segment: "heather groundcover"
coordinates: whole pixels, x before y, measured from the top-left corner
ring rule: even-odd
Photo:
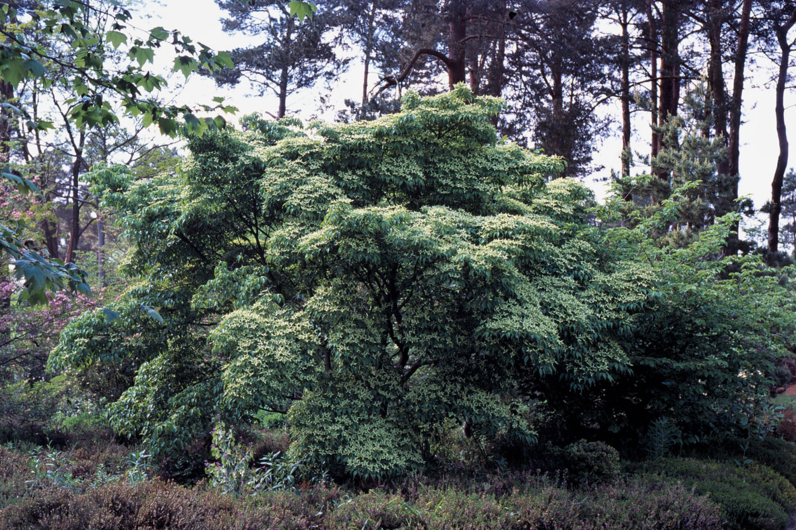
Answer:
[[[538,445],[524,464],[509,465],[499,459],[495,447],[476,446],[452,435],[433,473],[381,481],[314,475],[311,468],[280,454],[290,442],[283,427],[255,431],[215,432],[205,465],[196,469],[174,460],[156,460],[133,443],[121,443],[104,430],[62,432],[60,450],[17,439],[0,446],[0,528],[5,529],[299,529],[469,529],[580,530],[598,529],[785,530],[796,506],[796,489],[787,477],[796,465],[796,445],[783,439],[714,441],[712,459],[703,455],[658,457],[637,462],[620,461],[617,452],[606,444],[582,441],[563,448]],[[200,455],[204,446],[194,448]]]
[[[530,529],[723,529],[724,513],[720,507],[684,484],[622,477],[611,483],[571,490],[539,473],[494,474],[471,478],[444,479],[418,478],[357,489],[328,483],[300,484],[295,488],[260,492],[253,495],[225,494],[203,482],[190,487],[147,477],[121,445],[100,444],[87,448],[78,448],[63,452],[41,449],[26,452],[6,447],[0,448],[0,527],[11,529],[51,529],[55,530],[102,529],[324,529],[349,528]]]

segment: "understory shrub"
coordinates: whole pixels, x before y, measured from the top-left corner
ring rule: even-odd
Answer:
[[[767,466],[754,462],[742,466],[728,462],[716,462],[676,458],[664,458],[637,465],[637,471],[651,475],[678,481],[702,495],[707,495],[721,507],[727,518],[727,528],[742,530],[781,530],[786,527],[789,514],[796,510],[796,490],[790,482],[781,475]]]
[[[561,460],[559,468],[568,470],[568,481],[576,485],[589,484],[599,484],[611,482],[619,476],[621,470],[619,454],[616,449],[602,442],[589,442],[581,440],[567,446],[559,453]]]
[[[577,494],[551,485],[524,490],[516,489],[505,496],[497,496],[492,493],[431,488],[421,489],[416,498],[374,491],[356,497],[340,505],[326,517],[326,528],[352,528],[468,530],[484,529],[541,530],[594,530],[598,529],[631,530],[722,529],[722,516],[718,507],[706,498],[679,484],[647,483],[632,480],[614,484],[589,488]]]
[[[52,488],[40,491],[35,498],[26,499],[3,510],[0,528],[27,530],[39,529],[64,530],[136,530],[153,528],[176,530],[211,530],[308,529],[314,513],[298,495],[275,493],[269,495],[267,509],[256,509],[253,504],[236,500],[219,492],[191,490],[168,483],[152,481],[135,484],[110,484],[83,494],[76,494],[62,489]]]
[[[693,454],[702,457],[731,462],[742,462],[748,460],[753,460],[769,467],[787,479],[790,483],[796,487],[796,444],[780,438],[768,437],[762,440],[758,439],[744,440],[732,438],[727,438],[720,440],[711,440],[704,446],[695,450]]]
[[[241,529],[302,529],[335,530],[343,528],[465,530],[487,529],[504,530],[680,530],[718,530],[722,528],[722,514],[717,506],[684,485],[661,482],[622,481],[614,484],[589,488],[573,493],[537,478],[528,488],[517,488],[502,497],[491,492],[422,486],[410,493],[375,490],[355,496],[344,495],[339,489],[314,486],[299,493],[272,490],[253,497],[234,497],[200,487],[188,488],[157,481],[132,484],[110,484],[81,493],[54,487],[41,489],[36,494],[0,511],[0,529],[99,530],[138,530],[158,528],[202,530]]]
[[[790,483],[796,487],[796,444],[783,439],[773,438],[767,438],[763,440],[755,440],[750,443],[746,451],[746,457],[753,459],[775,470],[786,478]]]

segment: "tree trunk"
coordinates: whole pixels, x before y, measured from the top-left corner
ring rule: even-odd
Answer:
[[[620,15],[620,24],[622,29],[621,40],[622,57],[621,62],[621,95],[622,117],[622,129],[623,149],[621,158],[622,166],[622,176],[629,176],[632,158],[631,149],[630,91],[629,68],[630,70],[630,42],[628,29],[629,23],[629,12],[627,6],[623,5]]]
[[[371,58],[373,43],[374,23],[376,11],[376,1],[372,2],[368,22],[368,26],[364,62],[364,72],[362,98],[362,107],[366,106],[368,102],[368,88],[369,66]]]
[[[278,96],[279,100],[279,103],[277,115],[277,119],[281,119],[285,117],[286,113],[286,102],[288,89],[289,75],[289,69],[287,65],[287,60],[280,71],[279,92]],[[289,49],[291,44],[293,25],[293,19],[291,16],[288,21],[285,39],[287,46],[284,48]]]
[[[505,1],[502,1],[498,10],[498,17],[499,23],[496,29],[496,41],[492,49],[493,53],[486,76],[486,85],[483,90],[483,94],[497,97],[501,97],[505,74],[506,31],[506,24],[502,23],[508,18],[508,9]],[[494,118],[496,124],[497,117]]]
[[[736,47],[734,65],[733,93],[730,108],[730,123],[728,155],[728,173],[730,180],[729,212],[734,208],[734,204],[739,194],[739,137],[742,113],[742,98],[744,83],[745,62],[747,54],[752,0],[743,0]],[[736,254],[740,245],[739,237],[740,221],[737,221],[729,236],[727,248],[728,254]]]
[[[448,59],[447,63],[449,80],[449,87],[451,91],[456,84],[466,82],[466,2],[461,0],[455,1],[449,14]]]
[[[658,45],[659,47],[657,26],[652,8],[653,0],[647,0],[647,12],[649,32],[650,76],[650,102],[652,130],[651,135],[651,159],[655,158],[658,154],[660,141],[659,134],[654,128],[659,125],[658,114],[658,71],[657,67],[658,63]]]
[[[744,83],[745,60],[747,55],[751,8],[752,0],[743,0],[735,57],[732,101],[730,109],[729,156],[729,175],[736,177],[734,195],[737,199],[737,177],[739,173],[739,134],[741,122],[742,98]]]
[[[677,110],[679,99],[679,55],[678,51],[680,14],[676,0],[664,0],[663,5],[661,28],[661,37],[660,44],[661,48],[660,83],[660,97],[658,111],[658,121],[661,126],[666,123],[668,118],[677,114]],[[662,149],[660,134],[658,140],[658,149]]]
[[[708,37],[710,48],[710,59],[708,73],[708,80],[712,101],[710,109],[716,136],[724,138],[725,144],[727,140],[727,112],[726,89],[724,81],[722,53],[721,34],[726,18],[723,6],[723,0],[710,0],[709,11],[706,16]],[[729,163],[727,159],[718,163],[718,174],[729,175]]]
[[[102,221],[97,221],[97,234],[98,238],[97,245],[97,254],[98,276],[99,281],[101,286],[106,286],[104,264],[103,248],[105,243],[105,236],[104,227]]]
[[[79,191],[79,176],[84,165],[84,161],[82,156],[86,133],[81,129],[80,134],[78,148],[75,154],[75,159],[71,169],[71,210],[72,212],[69,231],[70,235],[68,246],[64,262],[69,263],[74,262],[75,254],[81,233],[80,226],[80,218],[81,200]]]
[[[0,164],[6,164],[10,161],[11,143],[11,139],[13,128],[13,124],[11,114],[4,107],[0,111]],[[0,102],[8,102],[13,98],[14,94],[12,85],[0,80]]]
[[[772,183],[772,191],[768,232],[769,264],[773,264],[778,249],[779,221],[781,210],[781,197],[783,181],[788,162],[789,148],[784,113],[784,94],[788,75],[789,57],[791,49],[788,39],[788,32],[796,22],[796,8],[785,25],[777,27],[776,34],[781,51],[781,55],[776,90],[776,103],[775,108],[776,124],[779,146],[779,153]]]

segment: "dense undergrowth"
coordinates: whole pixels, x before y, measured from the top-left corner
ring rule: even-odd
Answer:
[[[680,484],[621,477],[609,483],[571,491],[545,475],[521,472],[485,475],[477,478],[449,477],[445,479],[421,478],[379,485],[363,490],[328,484],[300,484],[296,489],[274,490],[252,495],[227,495],[203,482],[191,488],[138,475],[135,465],[119,456],[125,448],[107,444],[61,452],[33,451],[28,454],[8,447],[0,449],[0,527],[12,529],[132,529],[155,528],[192,529],[263,528],[296,529],[325,528],[424,528],[586,529],[611,528],[622,529],[663,528],[722,529],[723,512],[707,498]]]
[[[309,476],[300,462],[285,463],[281,452],[289,446],[287,431],[278,425],[265,429],[215,433],[210,461],[192,464],[209,470],[189,476],[180,473],[191,466],[164,459],[157,461],[132,442],[116,439],[85,417],[60,430],[61,449],[43,446],[21,439],[0,446],[0,528],[65,530],[100,529],[341,529],[345,528],[575,530],[603,529],[782,530],[796,507],[796,445],[781,439],[715,441],[712,459],[670,456],[638,462],[620,462],[617,452],[604,443],[582,441],[563,448],[538,445],[521,465],[508,465],[499,448],[451,434],[435,468],[427,474],[388,481],[334,481],[328,476]],[[200,460],[208,454],[199,446],[183,460]]]

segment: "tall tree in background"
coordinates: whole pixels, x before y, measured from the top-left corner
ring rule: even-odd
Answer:
[[[471,91],[477,94],[500,96],[503,91],[506,45],[517,12],[509,10],[505,0],[450,0],[435,2],[423,0],[411,4],[403,23],[414,25],[405,29],[404,45],[406,60],[398,73],[384,78],[377,94],[389,88],[411,82],[422,71],[427,58],[433,58],[436,65],[441,65],[447,76],[447,85],[450,90],[458,83],[468,83]]]
[[[371,88],[369,78],[373,71],[382,72],[397,63],[401,45],[403,14],[408,8],[408,0],[390,0],[378,1],[356,0],[342,0],[341,5],[343,11],[339,22],[348,40],[361,48],[364,68],[361,103],[363,107],[367,105]]]
[[[779,146],[779,153],[772,183],[772,189],[771,200],[768,206],[770,213],[767,240],[770,258],[770,262],[774,260],[778,249],[779,241],[779,221],[782,208],[781,200],[784,178],[788,163],[789,149],[784,113],[784,94],[787,82],[789,80],[790,54],[796,42],[789,37],[789,33],[796,23],[796,3],[788,1],[781,2],[771,1],[766,4],[766,20],[775,36],[779,51],[775,109],[777,133]]]
[[[750,27],[752,0],[709,0],[702,5],[702,10],[695,15],[701,23],[709,45],[708,73],[707,77],[712,101],[712,121],[716,136],[722,138],[727,148],[727,158],[718,164],[718,172],[727,182],[727,189],[719,196],[715,207],[717,216],[736,210],[735,202],[738,198],[740,129],[742,114],[743,93]],[[725,79],[724,67],[725,57],[730,57],[733,71],[732,90],[728,95]],[[731,233],[727,251],[733,253],[739,248],[738,226]]]
[[[595,32],[600,6],[599,1],[556,0],[537,4],[531,3],[514,19],[516,46],[508,56],[510,109],[505,118],[505,135],[524,144],[529,140],[529,131],[537,148],[543,148],[546,153],[562,156],[568,163],[566,175],[582,175],[591,159],[593,141],[601,126],[594,113],[599,101],[610,91],[606,70],[609,59],[610,39]]]
[[[251,36],[260,43],[250,47],[233,49],[230,54],[236,66],[216,72],[213,76],[219,85],[235,85],[245,78],[262,94],[271,93],[278,98],[278,107],[275,113],[268,113],[277,120],[286,117],[287,98],[297,91],[312,86],[320,80],[334,78],[343,66],[335,54],[335,44],[324,39],[324,34],[332,28],[333,16],[327,9],[327,3],[319,3],[317,12],[310,23],[299,23],[290,13],[284,2],[280,0],[253,0],[245,3],[235,0],[216,0],[217,4],[229,13],[229,18],[221,20],[225,32],[241,32]]]
[[[620,34],[617,51],[615,56],[621,73],[618,91],[614,88],[614,92],[619,94],[621,104],[622,142],[622,151],[621,158],[622,166],[621,175],[626,176],[630,174],[630,167],[632,163],[632,156],[631,139],[632,135],[631,112],[631,102],[633,98],[631,87],[631,71],[634,65],[640,62],[640,57],[635,54],[633,24],[637,25],[646,5],[640,0],[615,0],[608,2],[608,8],[603,17],[616,23],[620,29]]]

